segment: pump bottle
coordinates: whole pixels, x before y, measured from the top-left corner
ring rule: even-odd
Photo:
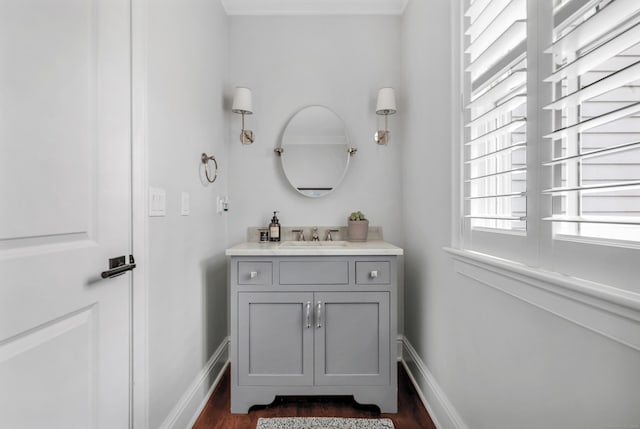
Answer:
[[[269,226],[269,241],[275,242],[279,242],[281,238],[281,226],[277,217],[277,211],[272,212],[274,213],[273,217]]]

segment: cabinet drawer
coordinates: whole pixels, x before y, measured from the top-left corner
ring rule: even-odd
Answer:
[[[272,269],[272,262],[250,262],[246,261],[244,262],[238,262],[238,276],[237,283],[241,285],[271,285],[273,280]]]
[[[283,261],[279,263],[280,284],[285,285],[298,285],[315,284],[319,285],[326,284],[349,284],[349,266],[347,261]]]
[[[390,284],[390,261],[374,261],[372,262],[356,261],[356,284]]]

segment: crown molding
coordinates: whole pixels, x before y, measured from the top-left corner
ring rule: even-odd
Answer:
[[[228,16],[229,15],[402,15],[409,0],[220,0]]]

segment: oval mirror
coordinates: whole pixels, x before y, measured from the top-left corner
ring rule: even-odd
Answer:
[[[340,183],[345,175],[349,165],[350,151],[348,139],[343,121],[331,110],[326,107],[317,105],[304,107],[293,115],[285,127],[280,146],[276,151],[280,154],[283,170],[288,181],[298,192],[309,197],[321,197],[333,191]]]

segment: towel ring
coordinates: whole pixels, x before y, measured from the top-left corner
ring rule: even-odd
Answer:
[[[209,183],[214,183],[217,178],[218,170],[218,165],[215,157],[213,156],[209,156],[205,153],[202,153],[201,158],[201,160],[204,165],[204,169],[206,177]],[[215,166],[215,170],[214,172],[213,179],[210,178],[208,164],[209,166],[209,161],[213,161]]]

